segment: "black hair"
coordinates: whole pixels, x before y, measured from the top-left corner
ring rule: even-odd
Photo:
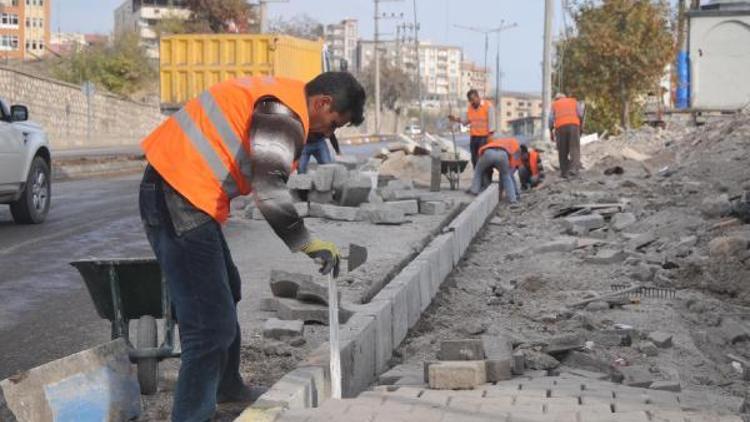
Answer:
[[[309,97],[316,95],[327,95],[333,97],[332,110],[341,113],[349,113],[351,125],[358,126],[364,121],[364,106],[366,98],[366,94],[364,89],[360,83],[348,72],[324,72],[306,84],[305,89],[306,95]]]
[[[469,99],[474,95],[479,95],[477,90],[475,89],[470,89],[467,93],[467,99]]]

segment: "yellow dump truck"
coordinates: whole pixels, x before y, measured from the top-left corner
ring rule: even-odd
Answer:
[[[247,76],[268,75],[294,78],[307,81],[321,73],[323,64],[323,42],[306,40],[288,36],[269,34],[185,34],[162,37],[160,45],[160,92],[162,109],[166,112],[177,110],[186,102],[214,84],[228,79]]]

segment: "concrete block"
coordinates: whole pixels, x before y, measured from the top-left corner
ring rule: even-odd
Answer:
[[[327,204],[310,203],[310,216],[319,218],[323,218],[336,221],[346,221],[350,222],[361,221],[363,218],[358,208],[350,207],[344,207]]]
[[[525,370],[525,354],[520,350],[512,353],[512,375],[523,375]]]
[[[658,347],[653,343],[649,341],[645,341],[637,344],[636,349],[647,356],[652,357],[658,355]]]
[[[545,243],[538,246],[534,248],[534,254],[540,254],[556,252],[570,252],[576,249],[578,245],[578,240],[574,237],[562,237]]]
[[[271,318],[264,323],[263,330],[263,336],[266,338],[270,338],[280,340],[287,338],[303,336],[304,332],[304,322],[300,320],[282,320],[275,318]]]
[[[380,299],[376,297],[370,303],[363,305],[352,305],[351,310],[356,314],[360,314],[370,316],[375,319],[375,334],[376,338],[375,347],[375,373],[379,374],[386,370],[394,348],[393,337],[393,305],[392,300],[385,299]]]
[[[348,172],[345,166],[338,164],[325,164],[323,165],[319,165],[312,176],[313,186],[316,191],[323,192],[335,190],[337,185],[342,186],[346,179]]]
[[[619,263],[625,260],[626,254],[622,250],[608,249],[604,249],[599,251],[598,251],[596,255],[592,256],[586,258],[586,261],[592,264],[606,265]]]
[[[252,219],[255,220],[265,220],[265,218],[259,208],[253,208],[252,215]]]
[[[426,201],[422,202],[419,202],[419,210],[420,214],[429,215],[440,215],[444,214],[447,210],[447,204],[442,201]]]
[[[679,380],[669,380],[667,381],[656,381],[651,384],[648,388],[655,390],[677,392],[681,392],[681,385]]]
[[[387,202],[382,206],[393,209],[397,209],[401,211],[406,215],[413,215],[419,213],[419,207],[417,199],[411,199],[407,200],[403,200]]]
[[[356,156],[352,155],[336,155],[336,163],[342,165],[351,171],[357,168],[360,164],[360,160]]]
[[[365,204],[370,206],[360,209],[360,218],[368,220],[373,224],[382,225],[400,225],[408,222],[402,210],[386,207],[381,204],[375,205]]]
[[[513,352],[512,343],[506,338],[498,336],[484,335],[480,337],[485,354],[486,372],[487,382],[495,382],[504,380],[508,380],[512,378],[513,360]]]
[[[117,421],[134,419],[141,414],[141,397],[135,370],[129,359],[127,346],[123,338],[98,346],[26,371],[19,375],[0,381],[0,396],[4,397],[6,409],[0,408],[0,415],[10,413],[18,421],[76,421],[80,420]]]
[[[632,366],[615,368],[617,372],[616,376],[622,384],[630,387],[647,388],[654,382],[653,376],[650,372],[647,367],[636,365]]]
[[[410,190],[414,189],[413,180],[406,180],[394,179],[396,180],[391,180],[387,182],[386,188],[394,190]]]
[[[309,207],[308,203],[304,202],[297,202],[293,204],[297,213],[301,218],[305,218],[309,216]]]
[[[262,298],[261,300],[260,309],[261,311],[272,312],[276,312],[278,309],[278,300],[275,298]]]
[[[392,348],[397,348],[407,335],[408,329],[408,285],[405,283],[394,283],[395,279],[376,295],[373,301],[385,301],[391,304],[392,340]]]
[[[589,214],[591,215],[586,215],[569,217],[562,219],[563,226],[568,230],[574,230],[577,228],[582,228],[589,231],[604,227],[605,223],[603,216],[599,214]]]
[[[462,339],[460,340],[446,340],[442,341],[438,357],[441,361],[473,361],[485,359],[485,351],[483,347],[483,341],[479,339]]]
[[[652,232],[646,232],[648,233],[639,234],[633,238],[628,242],[628,249],[633,250],[637,250],[644,247],[649,245],[657,240],[656,235]]]
[[[308,193],[308,201],[311,205],[314,204],[329,204],[333,203],[333,191],[322,191],[313,190]]]
[[[375,319],[372,315],[356,314],[340,329],[341,342],[352,342],[352,352],[349,356],[352,360],[350,365],[342,365],[342,393],[344,397],[354,397],[369,386],[376,379],[376,344],[377,340]]]
[[[328,307],[323,305],[301,302],[295,299],[278,298],[278,302],[277,317],[282,320],[301,320],[307,322],[313,322],[328,325]],[[339,319],[340,323],[344,323],[351,317],[352,312],[343,308],[339,308]]]
[[[313,186],[313,179],[311,175],[307,174],[301,174],[295,173],[290,176],[287,182],[287,188],[295,190],[312,190]]]
[[[420,314],[425,311],[432,301],[433,295],[435,291],[434,280],[437,277],[432,273],[437,273],[437,268],[431,266],[430,261],[437,254],[425,254],[424,250],[419,256],[419,258],[413,261],[411,265],[415,265],[419,272],[420,307]]]
[[[428,381],[430,388],[434,389],[453,390],[462,390],[473,389],[480,385],[486,383],[486,369],[484,361],[444,361],[430,365],[428,369]]]
[[[279,270],[272,270],[270,278],[270,286],[274,296],[285,298],[295,298],[299,300],[327,305],[328,303],[328,287],[319,283],[315,282],[312,276],[308,274],[295,273]],[[342,297],[339,291],[339,299]]]
[[[613,215],[610,224],[611,228],[616,231],[621,231],[634,224],[637,220],[636,216],[633,213],[627,212],[623,213],[618,213]]]
[[[295,409],[301,409],[319,406],[324,401],[330,397],[330,378],[327,370],[322,367],[310,366],[296,368],[285,375],[254,403],[252,409],[272,409],[276,408]],[[258,419],[246,419],[253,422]]]
[[[410,200],[414,200],[418,199],[418,192],[410,189],[408,190],[399,190],[388,188],[384,188],[379,190],[379,192],[384,201],[389,202],[393,201]]]
[[[547,340],[547,344],[544,348],[543,352],[550,354],[560,353],[583,348],[586,338],[581,334],[563,334],[557,336],[551,337]]]
[[[368,202],[369,195],[372,188],[372,182],[371,178],[365,175],[360,175],[358,174],[347,179],[341,189],[341,194],[339,202],[339,206],[356,207],[363,203]]]
[[[667,333],[660,331],[651,332],[648,336],[648,340],[654,343],[657,347],[662,348],[668,348],[672,346],[672,334]]]
[[[454,268],[453,257],[453,233],[445,233],[434,238],[428,247],[423,253],[430,253],[431,263],[433,270],[437,269],[438,271],[433,271],[433,284],[434,290],[431,295],[431,298],[438,291],[443,282],[450,274]]]
[[[422,309],[421,306],[421,295],[422,295],[420,287],[421,283],[421,273],[417,265],[408,265],[391,283],[397,282],[405,285],[407,293],[407,320],[408,328],[413,327],[420,318]]]

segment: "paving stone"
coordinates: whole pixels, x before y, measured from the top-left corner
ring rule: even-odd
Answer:
[[[263,311],[272,312],[276,312],[278,308],[278,300],[275,298],[263,298],[261,299],[260,310]]]
[[[633,224],[637,221],[636,217],[633,213],[628,212],[624,213],[618,213],[612,216],[610,224],[613,230],[617,231],[621,231],[625,229]]]
[[[401,211],[406,215],[413,215],[419,213],[419,207],[417,199],[411,199],[409,200],[403,200],[387,202],[383,204],[384,207],[393,209],[397,209]]]
[[[482,335],[481,340],[485,355],[485,361],[487,373],[486,376],[488,382],[494,382],[511,379],[512,378],[513,358],[513,350],[511,342],[507,339],[499,336]]]
[[[393,300],[384,299],[382,296],[377,296],[367,304],[351,306],[353,312],[365,315],[369,315],[375,318],[376,349],[375,358],[376,373],[381,373],[387,369],[388,363],[392,356],[394,347],[393,338]]]
[[[414,200],[418,199],[419,195],[417,191],[409,189],[410,190],[398,190],[387,188],[380,190],[380,194],[384,201],[388,202],[406,200]]]
[[[569,252],[575,250],[578,246],[578,240],[574,237],[562,237],[546,243],[540,245],[534,248],[534,253],[539,254],[549,253],[556,252]]]
[[[327,204],[310,203],[310,217],[323,218],[336,221],[345,221],[349,222],[362,221],[363,217],[358,208],[350,207],[345,207]]]
[[[586,258],[586,261],[592,264],[596,264],[603,265],[620,263],[625,259],[626,255],[622,250],[608,249],[604,249],[599,251],[596,255],[592,256]]]
[[[394,180],[390,180],[386,185],[388,189],[397,190],[410,190],[414,189],[413,180],[406,180],[396,179]]]
[[[647,356],[652,357],[658,355],[658,347],[653,343],[649,341],[645,341],[637,344],[636,349]]]
[[[579,333],[577,334],[564,334],[551,337],[546,340],[547,345],[543,349],[545,353],[552,354],[570,351],[583,348],[586,340],[585,336]]]
[[[512,375],[523,375],[525,370],[525,355],[523,351],[519,350],[512,353],[512,363],[513,361],[512,370]]]
[[[655,344],[658,348],[668,348],[672,346],[672,334],[667,333],[659,331],[654,331],[656,332],[652,332],[648,335],[648,339]]]
[[[654,382],[654,378],[647,367],[636,365],[632,366],[622,367],[617,367],[616,371],[619,376],[615,377],[620,379],[622,384],[631,387],[647,388]]]
[[[439,215],[444,214],[447,210],[447,204],[442,201],[426,201],[422,202],[419,202],[419,210],[420,214],[429,215]]]
[[[318,303],[328,305],[328,287],[315,282],[312,276],[308,274],[295,273],[279,270],[272,270],[270,278],[270,286],[274,296],[286,298],[295,298],[304,301]],[[339,294],[339,300],[342,295]]]
[[[570,367],[588,370],[596,372],[609,372],[609,362],[598,358],[587,353],[576,351],[571,351],[562,361],[563,364]]]
[[[610,304],[605,301],[594,301],[586,305],[585,310],[591,312],[593,312],[606,311],[610,309]]]
[[[277,318],[284,320],[301,320],[307,322],[313,322],[328,325],[328,306],[302,302],[295,299],[278,298],[278,303]],[[352,312],[340,307],[339,314],[339,321],[343,324],[351,317]]]
[[[343,384],[342,385],[344,397],[352,397],[364,390],[376,379],[376,345],[377,341],[375,316],[358,313],[352,316],[346,324],[341,327],[340,336],[342,341],[346,342],[350,340],[352,344],[352,364],[350,370],[342,371]]]
[[[567,217],[561,220],[565,228],[572,230],[578,228],[582,228],[589,231],[604,227],[605,221],[603,217],[599,214],[592,214],[588,215]]]
[[[526,367],[530,369],[540,370],[544,370],[553,369],[559,366],[560,362],[553,357],[545,353],[539,352],[532,350],[524,350],[525,360]]]
[[[370,204],[366,204],[364,205],[371,205],[362,209],[361,214],[362,218],[368,220],[373,224],[380,225],[400,225],[408,222],[402,210],[392,208],[388,207],[383,204],[374,205]]]
[[[748,249],[748,239],[737,236],[728,236],[726,237],[718,237],[710,241],[708,245],[710,256],[717,257],[732,257],[737,256]]]
[[[299,217],[304,218],[308,217],[309,215],[309,207],[308,203],[304,202],[295,202],[294,205],[296,211]]]
[[[391,311],[392,333],[392,349],[401,344],[408,331],[408,292],[407,285],[402,283],[393,282],[397,280],[395,279],[381,290],[372,301],[379,300],[388,301],[392,307]]]
[[[311,175],[307,174],[303,174],[295,173],[290,176],[287,182],[287,188],[295,190],[311,190],[313,187],[313,179]]]
[[[431,389],[446,390],[452,390],[473,389],[486,382],[486,367],[484,361],[442,361],[429,366],[429,385]]]
[[[648,388],[655,390],[677,392],[681,392],[681,385],[679,380],[668,380],[666,381],[656,381],[651,384]]]
[[[304,322],[300,320],[282,320],[275,318],[270,318],[264,323],[263,330],[263,337],[281,340],[286,338],[303,336],[304,330]]]
[[[368,202],[369,195],[372,189],[372,182],[371,178],[365,175],[358,174],[347,179],[341,189],[341,194],[338,205],[350,207],[358,207],[360,204]]]
[[[472,361],[485,359],[485,352],[482,341],[478,339],[463,339],[461,340],[446,340],[442,341],[438,356],[441,361]]]
[[[308,193],[308,200],[312,206],[312,204],[329,204],[333,203],[333,191],[326,191],[322,192],[314,190]]]

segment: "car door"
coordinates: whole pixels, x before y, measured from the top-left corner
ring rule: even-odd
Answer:
[[[23,159],[24,137],[22,133],[11,124],[9,122],[0,120],[0,193],[16,191],[25,177],[22,173],[23,165]]]

